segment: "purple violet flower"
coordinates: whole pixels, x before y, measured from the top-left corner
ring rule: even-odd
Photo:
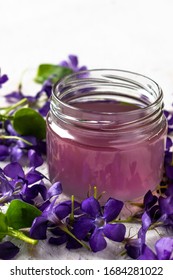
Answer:
[[[5,145],[1,144],[0,145],[0,161],[4,161],[9,155],[9,147]]]
[[[0,243],[0,259],[5,260],[9,260],[16,256],[16,255],[19,251],[19,248],[12,243],[13,242],[7,241],[5,242]]]
[[[3,170],[1,168],[0,171],[0,205],[2,205],[10,200],[13,194],[14,190],[14,188],[13,187],[7,179],[4,174]]]
[[[68,59],[66,62],[65,60],[59,63],[60,66],[66,67],[71,69],[75,72],[88,70],[87,69],[87,67],[85,66],[79,67],[78,64],[78,57],[75,55],[70,55],[69,54]]]
[[[128,238],[124,241],[126,241],[125,248],[127,252],[128,256],[129,256],[134,259],[136,259],[142,254],[143,246],[145,245],[146,237],[147,230],[148,230],[151,224],[151,220],[147,212],[144,212],[142,216],[142,225],[139,231],[138,232],[138,237],[136,238]]]
[[[11,162],[18,162],[22,163],[23,160],[26,165],[26,160],[29,160],[29,166],[37,167],[43,164],[43,157],[46,153],[46,143],[45,141],[36,139],[36,137],[32,136],[22,136],[15,131],[10,121],[6,121],[4,125],[5,127],[5,132],[7,136],[12,136],[16,137],[16,136],[20,138],[19,140],[15,139],[6,139],[4,143],[4,139],[3,138],[0,142],[0,158],[1,160],[5,160],[9,158]],[[23,141],[27,141],[31,144],[30,145],[25,142]]]
[[[142,247],[143,244],[141,238],[137,237],[139,238],[128,238],[126,239],[125,248],[128,256],[133,259],[136,259],[141,255]]]
[[[56,199],[55,199],[43,210],[42,215],[34,219],[32,226],[30,230],[30,236],[35,239],[42,240],[47,238],[47,232],[48,226],[50,230],[57,228],[61,230],[63,226],[68,226],[68,219],[71,212],[71,201],[66,201],[62,202],[57,205],[55,205]],[[62,244],[62,240],[67,240],[64,236],[58,240],[61,240],[57,245]],[[75,201],[74,207],[79,207],[79,203]],[[53,243],[56,244],[56,242]]]
[[[144,198],[144,206],[146,211],[148,211],[156,204],[158,200],[157,196],[153,195],[150,189],[145,195]]]
[[[49,99],[51,95],[52,89],[52,83],[48,78],[43,84],[39,92],[36,93],[35,96],[26,95],[22,93],[21,89],[17,90],[19,91],[14,91],[10,93],[5,95],[6,98],[9,103],[14,103],[19,101],[25,98],[27,98],[28,102],[32,108],[33,108],[36,110],[44,117],[46,116],[48,112],[50,107],[50,103]],[[45,101],[39,102],[41,98],[44,94],[44,100]]]
[[[172,146],[172,141],[170,137],[168,136],[166,139],[166,150],[170,150],[170,149]]]
[[[104,237],[106,237],[114,241],[119,242],[123,241],[125,235],[126,227],[122,224],[111,223],[119,214],[123,207],[123,202],[115,199],[111,198],[107,201],[104,207],[103,213],[100,205],[97,199],[90,197],[81,202],[81,209],[83,212],[85,214],[78,218],[74,225],[74,233],[77,238],[81,240],[86,238],[89,233],[91,234],[89,241],[90,246],[93,252],[96,252],[104,249],[107,245],[106,241]]]
[[[159,207],[158,202],[158,198],[155,194],[154,196],[150,190],[145,194],[144,199],[144,208],[146,212],[150,218],[152,222],[153,222],[157,221],[160,217],[161,216]]]
[[[173,226],[173,195],[171,195],[167,197],[159,197],[159,204],[161,215],[160,221],[161,221],[166,225],[168,225]]]
[[[0,77],[0,89],[2,85],[3,84],[8,80],[8,76],[5,74],[1,76]]]
[[[25,174],[20,164],[16,162],[14,162],[5,166],[4,170],[0,169],[0,204],[3,204],[17,198],[22,200],[28,203],[33,204],[39,208],[43,209],[51,203],[50,201],[52,197],[58,197],[62,192],[62,185],[58,182],[54,183],[49,189],[44,185],[43,179],[46,178],[45,176],[33,168],[32,168]],[[10,178],[10,180],[7,179]]]
[[[7,99],[8,103],[14,103],[19,101],[23,99],[24,97],[25,99],[25,97],[21,91],[20,90],[18,91],[14,91],[10,93],[5,95],[6,99]]]
[[[173,238],[171,237],[164,237],[160,239],[155,243],[155,247],[156,253],[154,253],[145,243],[143,246],[143,251],[139,258],[137,259],[142,260],[173,260]]]
[[[165,172],[168,179],[169,180],[171,180],[172,182],[173,178],[173,166],[172,165],[168,165],[168,163],[165,167]]]
[[[167,120],[168,126],[168,136],[173,130],[173,114],[172,113],[167,111],[168,110],[164,110],[164,114]]]

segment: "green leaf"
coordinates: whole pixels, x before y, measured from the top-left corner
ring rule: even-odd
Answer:
[[[8,230],[7,220],[6,215],[0,212],[0,240],[4,238],[5,237]]]
[[[7,220],[8,222],[8,226],[13,228],[14,229],[19,229],[24,228],[31,227],[33,221],[36,217],[40,216],[42,212],[34,206],[17,199],[11,202],[6,213]]]
[[[30,135],[34,136],[39,139],[45,139],[46,135],[46,123],[42,116],[36,111],[30,108],[22,108],[15,112],[13,122],[14,129],[20,134],[24,136],[25,135]]]
[[[49,78],[51,79],[53,83],[54,83],[65,76],[70,74],[74,72],[71,69],[57,65],[49,64],[42,64],[38,67],[36,76],[34,80],[35,80],[35,82],[43,84],[42,83]]]

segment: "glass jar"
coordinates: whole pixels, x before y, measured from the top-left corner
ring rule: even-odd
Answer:
[[[51,101],[51,106],[50,111],[47,117],[47,146],[49,174],[52,182],[59,181],[62,183],[64,193],[68,195],[75,195],[76,199],[86,199],[89,189],[96,186],[99,195],[104,191],[103,200],[106,201],[110,196],[124,201],[128,200],[132,200],[143,195],[149,190],[154,190],[161,180],[164,154],[164,141],[167,130],[167,125],[166,120],[163,114],[163,94],[161,88],[152,80],[142,75],[132,72],[117,70],[90,70],[92,71],[79,72],[65,77],[54,86]]]

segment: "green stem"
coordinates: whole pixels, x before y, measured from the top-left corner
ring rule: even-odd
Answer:
[[[70,219],[70,224],[73,224],[74,220],[74,195],[72,195],[71,198],[71,211],[69,219]]]
[[[116,219],[111,222],[112,223],[134,223],[134,221],[138,221],[136,218],[135,220],[133,216],[131,216],[129,217],[128,218],[123,220],[124,219],[120,220],[116,220]]]
[[[20,140],[27,144],[31,146],[34,145],[32,143],[20,137],[16,136],[10,136],[2,135],[1,134],[0,139],[9,139]]]
[[[15,118],[12,116],[8,116],[0,114],[0,121],[13,120]]]
[[[93,189],[94,189],[94,198],[97,199],[97,187],[95,185]]]
[[[15,237],[16,238],[24,241],[30,244],[35,245],[38,243],[38,240],[33,239],[27,236],[22,232],[18,230],[15,230],[11,228],[8,228],[7,236],[8,235],[12,237]]]
[[[28,102],[27,98],[24,98],[15,104],[9,107],[9,106],[4,108],[0,108],[0,110],[4,110],[6,115],[11,111],[16,108],[20,106],[25,104],[25,106]]]
[[[163,224],[163,222],[156,222],[154,223],[150,226],[148,230],[152,230],[159,226],[162,226]]]
[[[127,202],[131,204],[129,205],[136,206],[142,208],[144,208],[144,204],[143,203],[133,202],[129,201]]]
[[[161,190],[166,189],[169,187],[167,185],[163,186],[161,186],[159,185],[156,189],[157,192],[158,190],[159,196],[162,196],[163,194]]]
[[[91,251],[90,247],[86,244],[81,241],[82,240],[77,239],[75,235],[72,234],[64,224],[63,224],[58,227],[66,233],[73,238],[80,244],[85,248]]]

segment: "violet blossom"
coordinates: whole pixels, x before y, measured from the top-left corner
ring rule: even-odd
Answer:
[[[2,85],[3,84],[7,81],[8,81],[8,77],[5,73],[4,75],[0,76],[0,89]]]
[[[122,242],[124,238],[126,229],[124,225],[119,223],[113,223],[113,221],[120,213],[123,207],[123,202],[115,199],[111,198],[107,201],[104,207],[103,211],[97,199],[90,197],[81,202],[81,210],[83,211],[83,215],[77,219],[77,220],[74,224],[74,233],[77,238],[81,240],[86,238],[88,234],[90,235],[89,239],[89,243],[91,248],[93,252],[97,252],[106,248],[107,244],[105,237],[114,241],[118,242]]]
[[[75,72],[83,71],[87,70],[87,67],[85,66],[80,66],[80,67],[78,66],[79,62],[78,61],[78,57],[76,55],[72,55],[72,54],[68,56],[68,60],[67,61],[65,60],[59,63],[60,66],[66,67],[71,69]]]
[[[6,241],[1,243],[0,244],[0,259],[7,260],[9,260],[13,258],[18,254],[19,250],[19,248],[11,242],[10,241]]]
[[[36,93],[35,96],[26,95],[21,92],[21,90],[17,91],[14,91],[10,93],[5,95],[6,98],[9,103],[13,103],[21,100],[25,98],[27,99],[30,106],[31,107],[36,110],[44,117],[46,116],[49,110],[50,104],[49,98],[51,94],[52,86],[52,85],[51,81],[47,80],[46,80],[42,86],[39,92]],[[43,101],[39,100],[42,98],[41,97],[45,94],[44,100]]]
[[[160,221],[164,223],[166,225],[168,225],[173,226],[173,195],[170,195],[166,197],[159,197],[159,205],[161,213],[161,216]]]
[[[47,238],[47,230],[49,229],[53,233],[59,236],[54,239],[54,236],[49,242],[54,244],[59,245],[67,241],[68,237],[67,239],[66,231],[62,230],[64,229],[68,230],[69,216],[71,212],[72,206],[71,201],[65,201],[58,204],[57,205],[55,204],[56,200],[53,200],[43,211],[41,215],[34,220],[30,230],[30,236],[35,239],[42,240]],[[80,204],[78,202],[74,202],[74,214],[79,212],[75,209],[78,208]]]
[[[158,198],[155,194],[154,196],[150,190],[145,194],[144,199],[144,208],[146,212],[150,218],[152,223],[157,221],[160,217],[161,216],[160,209],[158,203]]]
[[[144,243],[142,253],[138,259],[141,260],[173,260],[173,238],[171,237],[164,237],[160,239],[155,243],[155,253],[145,244]]]
[[[3,138],[0,141],[0,158],[1,160],[5,160],[9,158],[11,162],[21,162],[24,160],[28,159],[29,160],[29,164],[30,168],[32,166],[37,167],[43,164],[43,155],[46,154],[46,145],[45,141],[36,139],[36,137],[32,136],[22,136],[15,131],[10,121],[5,121],[4,126],[5,131],[5,135],[9,136],[10,139],[5,139],[5,143]]]
[[[9,202],[13,199],[21,199],[26,202],[31,204],[35,204],[38,208],[43,209],[48,206],[51,202],[50,201],[53,196],[57,198],[62,191],[62,185],[58,182],[55,183],[48,189],[43,181],[44,178],[46,178],[44,175],[32,167],[26,174],[20,164],[16,162],[14,162],[5,166],[3,170],[0,168],[0,204],[5,204],[3,203]]]
[[[164,114],[167,120],[168,126],[168,134],[167,132],[168,136],[173,130],[173,114],[170,112],[166,110],[164,110]]]
[[[142,225],[138,232],[138,234],[137,238],[126,238],[125,241],[125,248],[128,255],[129,256],[134,259],[136,259],[142,254],[143,250],[146,240],[146,234],[151,224],[151,219],[147,212],[144,212],[141,219],[142,223]]]
[[[21,91],[22,85],[20,84],[18,90],[5,95],[6,98],[9,103],[13,103],[21,100],[25,98],[27,98],[28,102],[32,108],[36,109],[44,118],[46,116],[48,112],[50,107],[50,103],[49,99],[51,95],[52,91],[52,88],[53,84],[50,76],[50,79],[47,79],[43,84],[41,88],[34,96],[30,95],[26,95]],[[74,55],[69,55],[68,57],[68,61],[63,61],[58,64],[61,66],[66,67],[71,69],[75,72],[87,70],[86,66],[84,66],[79,67],[78,64],[78,57]],[[4,77],[3,80],[4,82]]]

